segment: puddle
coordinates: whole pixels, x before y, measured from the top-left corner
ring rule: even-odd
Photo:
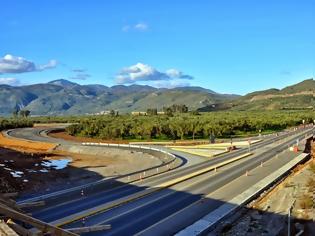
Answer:
[[[9,173],[13,176],[11,177],[18,178],[23,177],[21,176],[25,173],[21,171],[12,171]]]
[[[51,169],[56,170],[61,170],[67,167],[72,161],[72,159],[70,158],[64,158],[66,159],[52,160],[45,160],[40,163],[35,163],[34,166],[36,168],[32,169],[26,169],[24,170],[28,173],[36,173],[40,172],[43,173],[48,173]],[[4,160],[5,164],[0,164],[0,169],[6,170],[6,171],[10,172],[11,176],[15,178],[21,178],[24,174],[24,172],[15,170],[7,167],[7,164],[15,162],[12,160]],[[23,182],[28,182],[28,180],[27,179],[23,179]]]
[[[48,167],[50,167],[54,169],[59,170],[66,168],[68,165],[72,160],[73,159],[61,159],[57,160],[46,160],[41,163],[41,166]]]
[[[13,160],[4,160],[5,163],[10,163],[8,162],[12,163],[15,161]]]

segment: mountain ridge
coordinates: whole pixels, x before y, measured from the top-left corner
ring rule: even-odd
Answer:
[[[208,111],[229,110],[272,110],[295,109],[315,109],[315,81],[312,79],[308,79],[281,89],[273,88],[265,90],[251,92],[243,96],[232,94],[221,94],[209,89],[196,86],[191,86],[172,88],[157,88],[146,85],[115,85],[110,87],[98,84],[82,85],[63,79],[51,81],[47,83],[36,84],[20,86],[0,85],[0,115],[9,115],[16,109],[29,109],[33,115],[66,115],[89,114],[97,114],[112,110],[117,110],[121,113],[126,113],[134,111],[145,111],[149,108],[156,108],[161,111],[164,106],[170,106],[174,104],[184,104],[188,106],[190,110]]]
[[[157,108],[160,110],[165,106],[169,106],[173,104],[185,104],[192,109],[197,109],[203,106],[215,103],[233,99],[239,95],[220,94],[208,89],[200,87],[181,87],[168,89],[166,88],[157,88],[146,85],[115,85],[110,87],[98,84],[82,85],[63,79],[59,79],[44,83],[20,86],[0,85],[0,115],[10,115],[16,109],[29,109],[33,115],[61,115],[92,114],[99,113],[113,109],[123,113],[139,110],[144,111],[149,108]]]

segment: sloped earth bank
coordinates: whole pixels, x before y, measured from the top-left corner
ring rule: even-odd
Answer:
[[[288,235],[288,210],[292,207],[291,216],[291,235],[296,235],[302,230],[305,232],[300,235],[315,235],[315,181],[315,159],[313,158],[308,163],[296,167],[290,176],[264,196],[249,205],[234,215],[231,219],[227,219],[215,232],[210,233],[210,235],[223,235],[227,236],[244,235],[252,236],[257,235]],[[312,149],[315,149],[314,144]]]

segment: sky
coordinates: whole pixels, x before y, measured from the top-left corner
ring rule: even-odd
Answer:
[[[66,0],[43,1],[29,0],[11,0],[0,2],[0,84],[23,85],[46,82],[58,79],[65,79],[81,84],[103,84],[109,86],[120,84],[144,84],[158,87],[201,86],[222,93],[245,94],[249,92],[271,88],[281,88],[315,76],[315,0],[210,0],[129,0]]]

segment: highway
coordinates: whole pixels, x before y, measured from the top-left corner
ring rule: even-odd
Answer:
[[[250,177],[250,181],[239,181],[237,185],[230,185],[228,197],[226,195],[227,190],[217,198],[209,198],[203,199],[203,204],[191,205],[202,200],[203,196],[219,191],[223,187],[244,174],[248,170],[250,171],[259,166],[261,162],[266,162],[283,150],[287,148],[288,141],[279,146],[272,151],[268,151],[257,155],[238,164],[217,173],[206,174],[174,186],[170,189],[166,189],[154,194],[113,209],[90,217],[85,220],[85,224],[89,225],[102,224],[111,224],[113,229],[106,233],[96,233],[91,235],[132,235],[141,232],[145,235],[171,235],[197,220],[205,214],[223,204],[222,199],[227,200],[237,195],[262,178],[286,163],[286,162],[295,155],[291,153],[273,160],[261,173]],[[180,214],[181,210],[189,206],[193,207],[193,211],[188,209],[185,214]],[[67,227],[73,227],[80,224],[81,222],[75,223]],[[296,137],[290,141],[295,142]]]
[[[88,235],[132,235],[139,233],[146,235],[172,235],[221,205],[226,201],[240,193],[287,162],[294,157],[294,153],[280,153],[284,150],[288,149],[288,145],[292,145],[298,139],[302,139],[307,134],[312,134],[313,130],[309,129],[289,133],[285,133],[277,137],[272,137],[256,144],[252,145],[251,150],[255,154],[220,168],[217,172],[211,171],[177,183],[167,188],[163,188],[155,192],[105,211],[101,211],[91,216],[85,216],[84,223],[80,220],[76,222],[69,222],[63,227],[74,227],[83,225],[111,224],[112,228],[109,232],[93,233]],[[156,176],[131,184],[119,184],[114,188],[97,188],[93,191],[87,191],[86,195],[82,196],[76,191],[60,195],[50,199],[48,198],[46,207],[32,212],[33,216],[48,222],[55,221],[66,216],[91,209],[141,192],[172,180],[195,172],[213,165],[221,163],[246,153],[248,149],[241,150],[222,155],[205,162],[193,165]],[[30,130],[25,134],[22,129],[10,133],[10,135],[22,138],[48,141],[50,138],[42,137],[38,131]],[[246,171],[257,174],[248,176],[244,179]],[[264,167],[259,169],[260,163],[268,163]],[[234,180],[239,182],[233,184]],[[116,182],[111,185],[116,186]]]
[[[248,149],[243,149],[214,158],[204,163],[200,163],[192,166],[186,167],[181,170],[175,170],[149,179],[145,179],[139,183],[137,183],[137,189],[133,186],[121,186],[121,183],[117,181],[103,181],[91,187],[83,187],[69,193],[63,194],[45,199],[47,206],[55,206],[60,203],[64,203],[65,199],[72,199],[74,206],[82,210],[107,201],[112,199],[111,194],[112,190],[106,193],[107,198],[103,196],[103,192],[114,187],[119,187],[114,192],[113,198],[120,197],[139,191],[149,186],[153,186],[159,183],[167,181],[171,178],[175,178],[215,164],[217,164],[230,159],[236,156],[246,153]],[[46,141],[50,140],[51,142],[62,141],[58,139],[43,137],[39,135],[40,132],[36,129],[17,129],[10,132],[10,135],[21,138],[40,141]],[[288,134],[286,133],[281,136],[272,138],[256,144],[252,145],[252,150],[267,145],[287,136]],[[88,199],[81,199],[81,193],[82,189],[85,192]],[[176,152],[177,155],[193,155]],[[71,142],[75,146],[80,144]],[[58,211],[58,213],[53,214],[59,215],[62,213]],[[65,212],[65,216],[71,212]],[[51,220],[55,218],[47,217]],[[68,146],[70,142],[66,141]],[[87,202],[92,202],[89,204],[85,203]],[[63,205],[59,206],[63,209]],[[169,173],[173,175],[170,177]]]

